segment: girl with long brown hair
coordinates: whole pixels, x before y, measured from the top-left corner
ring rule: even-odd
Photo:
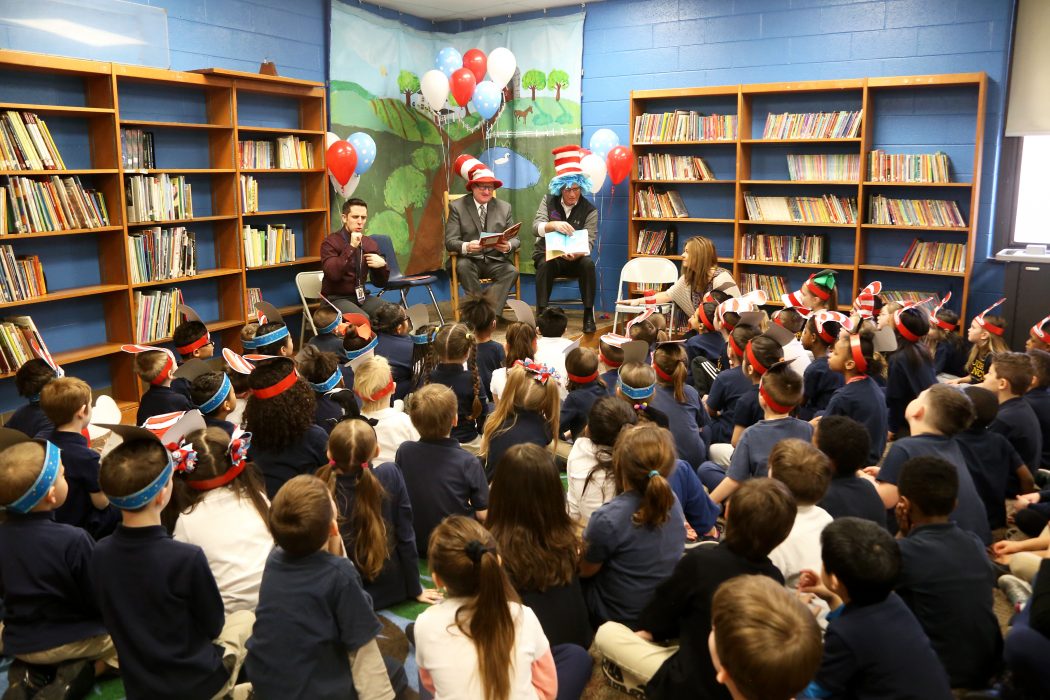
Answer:
[[[707,458],[707,447],[701,436],[701,428],[708,416],[702,407],[697,391],[687,383],[688,372],[686,351],[681,343],[665,343],[658,345],[653,354],[652,365],[657,377],[656,390],[652,398],[652,406],[667,416],[669,429],[673,435],[678,455],[695,469]]]
[[[698,305],[710,291],[718,289],[732,297],[740,297],[740,291],[729,271],[718,266],[717,252],[712,241],[702,236],[694,236],[685,243],[682,254],[682,276],[668,289],[651,296],[633,299],[625,303],[633,305],[675,303],[687,317],[694,316]]]
[[[527,360],[509,369],[507,383],[493,413],[487,418],[481,444],[480,453],[484,458],[487,477],[490,482],[494,481],[497,468],[504,453],[515,444],[530,443],[556,451],[560,411],[560,398],[557,377],[552,368]]]
[[[507,328],[504,346],[505,353],[502,366],[492,372],[489,387],[489,393],[494,403],[498,402],[504,390],[507,380],[507,374],[517,363],[536,357],[538,346],[538,337],[536,328],[532,325],[521,322],[513,322]]]
[[[472,329],[464,323],[452,323],[442,326],[437,332],[431,347],[437,363],[430,373],[427,383],[439,383],[450,387],[456,395],[458,404],[458,417],[451,436],[461,443],[476,444],[480,430],[479,419],[482,415],[483,404],[477,360],[477,346],[476,337]]]

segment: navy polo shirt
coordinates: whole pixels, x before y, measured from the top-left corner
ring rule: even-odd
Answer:
[[[88,440],[80,433],[56,430],[47,438],[61,450],[61,457],[68,486],[68,493],[64,504],[55,511],[55,517],[58,522],[70,524],[87,530],[95,539],[99,539],[111,533],[121,519],[119,513],[112,505],[102,510],[96,509],[91,501],[90,494],[101,492],[99,481],[100,458],[98,453],[88,447]]]
[[[985,428],[967,430],[953,437],[964,457],[978,494],[986,509],[990,527],[994,529],[1007,526],[1005,502],[1011,475],[1013,475],[1013,484],[1017,484],[1016,470],[1022,465],[1022,461],[1014,448],[1004,436]]]
[[[986,510],[977,493],[974,483],[958,445],[952,438],[941,435],[924,434],[897,439],[893,442],[882,463],[877,477],[878,481],[896,485],[904,463],[913,458],[923,456],[940,457],[955,466],[959,479],[958,503],[950,518],[962,528],[977,535],[985,544],[991,544],[991,534]],[[897,530],[893,509],[887,511],[887,522],[892,533]]]
[[[197,546],[173,540],[162,526],[131,528],[120,525],[113,534],[96,545],[89,569],[102,617],[119,655],[122,679],[129,698],[172,700],[213,697],[228,679],[229,673],[222,663],[223,650],[213,642],[221,632],[225,621],[223,602],[203,551]]]
[[[204,421],[207,427],[217,427],[223,430],[232,438],[236,426],[230,421],[218,419],[208,416],[204,416]]]
[[[562,403],[560,414],[560,434],[570,431],[574,439],[578,437],[587,425],[590,410],[598,399],[608,395],[607,388],[596,380],[569,391]]]
[[[477,343],[477,365],[482,387],[487,401],[492,401],[489,390],[493,372],[497,369],[503,367],[505,359],[505,351],[503,345],[493,340]]]
[[[613,396],[617,395],[617,391],[619,379],[618,368],[612,369],[600,374],[600,378],[605,384],[606,390],[609,395]]]
[[[37,512],[21,515],[9,512],[0,530],[0,590],[3,596],[3,647],[6,655],[11,656],[49,650],[72,642],[107,633],[96,606],[88,568],[95,542],[84,530],[54,521],[54,512]]]
[[[924,360],[914,367],[901,352],[896,352],[889,358],[885,399],[888,410],[888,431],[896,433],[907,425],[904,415],[907,405],[925,389],[938,382],[931,362]]]
[[[989,425],[989,429],[1006,437],[1016,450],[1023,462],[1033,470],[1042,462],[1043,448],[1043,440],[1042,427],[1030,403],[1018,396],[1000,404],[996,419]],[[1017,482],[1012,482],[1015,489]]]
[[[700,431],[703,410],[696,390],[691,386],[684,386],[686,402],[680,404],[675,400],[673,387],[658,385],[651,402],[652,406],[666,415],[674,441],[678,457],[687,462],[695,469],[707,459],[707,447],[702,438]]]
[[[934,370],[936,374],[944,373],[959,377],[967,375],[965,367],[967,359],[967,351],[965,346],[962,342],[954,343],[947,341],[942,341],[937,344],[934,354]]]
[[[871,447],[869,453],[869,464],[873,465],[878,463],[886,443],[887,435],[887,410],[883,391],[871,377],[862,377],[846,383],[834,393],[825,411],[824,416],[844,415],[864,424],[869,433]]]
[[[346,356],[343,346],[343,338],[332,333],[322,333],[324,334],[315,335],[306,342],[312,345],[322,352],[329,352],[334,354],[341,360],[345,360]]]
[[[18,430],[33,439],[45,439],[54,430],[54,426],[43,411],[38,401],[32,401],[17,409],[3,426],[11,429]]]
[[[734,415],[738,401],[746,392],[753,390],[757,392],[757,387],[743,373],[741,368],[739,366],[721,371],[713,381],[707,402],[708,408],[721,414],[711,422],[711,438],[710,443],[729,443],[732,437],[734,422]]]
[[[553,438],[548,420],[537,412],[521,409],[509,417],[506,429],[501,432],[502,426],[497,428],[489,442],[485,466],[486,475],[490,482],[494,480],[500,460],[506,451],[515,445],[532,443],[546,449]]]
[[[708,332],[695,335],[687,339],[685,344],[689,365],[697,357],[703,357],[713,364],[717,363],[724,352],[726,343],[721,334],[717,332]]]
[[[738,399],[734,412],[733,422],[734,432],[737,425],[746,428],[751,426],[764,419],[764,411],[759,403],[758,396],[759,384],[752,384],[750,389],[744,392]]]
[[[790,417],[775,419],[763,419],[745,430],[733,453],[726,476],[740,483],[752,478],[764,477],[768,475],[768,459],[773,448],[782,440],[796,438],[810,443],[814,429],[809,423]]]
[[[141,397],[136,419],[140,426],[150,417],[178,411],[187,411],[196,407],[187,396],[171,387],[159,386],[151,386]]]
[[[886,523],[885,509],[876,488],[869,480],[851,475],[843,477],[836,476],[832,478],[825,496],[818,504],[835,519],[848,516],[866,519],[884,527]]]
[[[687,523],[701,536],[710,531],[715,524],[721,512],[720,506],[712,501],[703,486],[696,472],[687,461],[678,459],[668,479],[671,488],[678,500]]]
[[[1040,432],[1043,437],[1041,458],[1038,466],[1044,468],[1050,468],[1050,388],[1038,388],[1028,391],[1023,397],[1035,414],[1040,426]],[[1034,469],[1035,465],[1028,465]]]
[[[473,412],[474,390],[474,376],[460,364],[454,363],[440,363],[431,371],[430,382],[450,386],[457,398],[458,423],[452,430],[452,437],[461,442],[470,442],[477,438],[479,433],[476,421],[470,418]],[[478,392],[477,396],[481,401],[485,401],[485,395],[482,391],[479,378]]]
[[[325,432],[330,434],[337,422],[342,419],[344,412],[342,406],[330,397],[329,393],[315,393],[316,403],[314,423],[322,428]]]
[[[488,509],[489,487],[479,458],[463,449],[454,438],[442,438],[434,440],[405,441],[397,450],[394,460],[402,473],[412,508],[417,552],[425,557],[430,533],[446,516],[455,514],[473,516],[475,512]]]
[[[249,458],[262,472],[265,478],[268,497],[272,500],[282,485],[295,476],[302,474],[312,474],[320,467],[328,463],[327,450],[328,434],[319,426],[311,424],[300,440],[278,452],[259,447],[254,441],[249,448]]]
[[[817,415],[822,414],[827,407],[833,394],[845,384],[845,378],[841,373],[830,370],[827,356],[814,359],[806,368],[803,375],[804,402],[799,408],[799,413],[798,417],[804,420],[810,420]]]
[[[378,334],[375,355],[384,357],[390,365],[392,377],[395,383],[394,399],[402,399],[410,392],[413,376],[413,358],[414,344],[412,338],[406,335]]]

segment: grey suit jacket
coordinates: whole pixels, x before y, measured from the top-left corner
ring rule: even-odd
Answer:
[[[512,209],[509,202],[494,198],[488,202],[485,222],[480,221],[475,200],[469,192],[467,195],[451,202],[449,206],[449,213],[445,228],[445,246],[447,251],[475,259],[485,258],[512,261],[514,251],[521,246],[520,235],[510,240],[511,251],[505,254],[493,249],[488,249],[478,253],[464,254],[464,244],[478,240],[481,232],[501,232],[514,223]]]

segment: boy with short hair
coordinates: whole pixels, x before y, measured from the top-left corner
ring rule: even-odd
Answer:
[[[142,425],[149,417],[174,412],[190,410],[194,408],[188,396],[172,388],[172,374],[175,368],[171,357],[167,352],[159,350],[150,350],[136,354],[134,360],[134,371],[142,380],[150,385],[149,389],[142,395],[136,417],[137,424]]]
[[[465,300],[460,303],[460,319],[473,328],[477,343],[476,360],[481,386],[489,402],[492,400],[489,387],[493,372],[503,366],[506,355],[504,345],[491,339],[496,327],[497,313],[488,294],[474,292],[467,295]]]
[[[788,537],[769,554],[770,559],[783,575],[787,586],[794,588],[802,571],[806,569],[816,569],[820,564],[820,535],[824,528],[833,521],[833,517],[816,504],[824,497],[830,480],[830,464],[826,456],[808,442],[796,439],[786,439],[776,444],[769,456],[769,476],[785,484],[796,500],[797,514]]]
[[[804,572],[800,584],[800,592],[812,593],[827,602],[832,610],[825,636],[823,660],[812,683],[800,697],[825,698],[861,697],[924,700],[949,700],[952,696],[947,676],[919,622],[893,589],[900,572],[901,556],[896,542],[886,530],[868,521],[847,517],[835,521],[826,527],[821,538],[823,567],[820,575],[813,571]]]
[[[3,653],[16,659],[9,672],[12,697],[27,697],[31,687],[24,664],[58,666],[55,679],[39,690],[42,697],[79,697],[89,691],[96,677],[117,655],[94,602],[87,570],[95,543],[83,529],[54,521],[54,511],[62,506],[69,491],[57,446],[30,440],[12,430],[0,429],[0,505],[6,513],[0,528],[0,589],[4,592]],[[17,696],[20,687],[26,694]]]
[[[236,425],[227,419],[230,414],[237,406],[237,398],[229,377],[224,371],[214,371],[205,373],[194,378],[190,385],[191,397],[193,401],[199,408],[208,427],[218,427],[222,429],[232,438]]]
[[[489,489],[482,464],[478,457],[463,449],[457,441],[449,436],[457,420],[457,398],[449,387],[439,384],[428,384],[414,393],[409,408],[409,416],[420,437],[418,441],[404,441],[397,450],[394,461],[402,471],[413,512],[413,522],[419,555],[425,557],[430,533],[447,515],[460,514],[484,520],[487,513]]]
[[[41,390],[41,408],[56,427],[48,439],[61,450],[68,490],[65,503],[55,510],[56,521],[83,528],[97,540],[111,533],[119,520],[119,514],[110,505],[99,484],[99,454],[90,448],[88,439],[82,432],[90,422],[92,394],[90,386],[79,378],[63,377],[49,383]]]
[[[177,326],[173,332],[172,341],[183,362],[193,358],[206,359],[213,357],[215,345],[211,340],[209,331],[204,323],[194,318],[185,320]]]
[[[900,499],[895,510],[903,538],[898,541],[902,563],[897,592],[919,620],[946,670],[953,688],[985,688],[998,670],[1002,651],[1002,639],[993,607],[992,591],[996,580],[995,570],[978,540],[948,520],[954,507],[958,489],[958,480],[954,467],[939,457],[919,457],[904,463],[898,484]]]
[[[879,467],[870,467],[864,471],[874,477],[877,489],[884,505],[888,509],[887,524],[894,534],[897,530],[893,512],[899,499],[897,484],[902,466],[911,458],[923,456],[940,456],[955,466],[959,480],[958,503],[951,517],[961,528],[977,535],[986,545],[992,543],[987,513],[979,497],[962,453],[952,437],[969,426],[975,417],[971,401],[959,389],[945,384],[936,384],[924,390],[906,406],[905,416],[910,428],[910,436],[894,441]]]
[[[343,346],[343,338],[335,333],[342,318],[335,308],[323,302],[312,314],[312,319],[316,334],[308,340],[307,344],[313,345],[322,352],[332,352],[339,358],[346,358]]]
[[[850,516],[859,517],[881,525],[885,525],[885,510],[878,493],[870,480],[858,476],[858,472],[867,465],[870,447],[870,437],[864,425],[846,416],[836,415],[823,418],[816,423],[813,442],[830,460],[832,468],[832,477],[825,495],[818,504],[834,518]]]
[[[1023,397],[1032,385],[1034,373],[1031,358],[1024,353],[1005,352],[993,354],[992,365],[987,371],[981,386],[995,393],[999,402],[999,411],[989,430],[1000,433],[1014,446],[1025,465],[1034,470],[1042,462],[1043,446],[1043,436],[1041,426],[1033,408]],[[1021,492],[1015,475],[1011,473],[1008,477],[1007,496],[1013,496]]]
[[[1032,364],[1033,374],[1032,386],[1024,395],[1025,400],[1035,413],[1041,429],[1042,441],[1042,452],[1039,464],[1029,465],[1030,469],[1042,468],[1050,470],[1050,354],[1044,350],[1033,348],[1026,351]]]
[[[537,329],[539,333],[535,360],[540,363],[554,368],[558,375],[563,389],[566,383],[565,358],[565,349],[573,343],[568,339],[562,337],[567,326],[567,317],[564,311],[557,307],[548,306],[539,315],[537,319]]]
[[[18,394],[27,400],[27,404],[17,409],[5,423],[5,427],[20,431],[31,438],[46,439],[54,429],[54,425],[47,417],[40,405],[40,393],[44,387],[56,377],[55,371],[44,359],[34,358],[23,364],[15,373],[15,386]]]
[[[766,576],[742,575],[722,583],[715,592],[712,605],[712,627],[709,644],[717,681],[726,686],[733,700],[789,700],[806,687],[819,667],[822,653],[821,632],[813,616],[793,595]]]
[[[246,669],[255,697],[264,700],[297,697],[321,698],[356,697],[367,698],[394,698],[394,693],[375,638],[383,629],[372,609],[372,601],[363,588],[360,575],[345,554],[337,520],[338,512],[323,481],[312,475],[298,475],[284,484],[275,496],[269,512],[269,526],[277,546],[272,550],[265,565],[254,627],[248,645]]]

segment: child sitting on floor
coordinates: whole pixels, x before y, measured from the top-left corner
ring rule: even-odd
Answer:
[[[375,421],[374,425],[380,451],[376,457],[377,463],[393,462],[398,448],[403,442],[417,440],[420,436],[413,426],[410,417],[403,411],[403,402],[391,403],[395,386],[390,367],[386,359],[381,356],[375,356],[358,366],[355,372],[355,381],[354,390],[361,402],[361,415],[371,422]]]
[[[373,327],[377,335],[376,355],[384,358],[388,361],[395,386],[393,400],[402,400],[410,391],[413,378],[413,359],[414,343],[408,334],[411,325],[406,310],[399,305],[384,301],[379,304],[372,314]]]
[[[428,383],[442,384],[451,388],[456,395],[458,408],[457,419],[453,426],[452,436],[462,444],[477,446],[480,431],[479,420],[482,416],[483,406],[477,362],[477,344],[475,335],[465,323],[455,323],[443,326],[439,329],[433,342],[433,350],[436,356],[437,364],[430,373]],[[526,324],[519,324],[530,329]]]
[[[681,343],[659,343],[653,353],[652,364],[657,376],[657,386],[652,400],[653,406],[667,416],[671,432],[674,437],[677,454],[695,470],[707,457],[707,447],[702,438],[701,427],[708,416],[701,406],[700,399],[695,389],[686,383],[688,374],[685,351]]]
[[[503,366],[506,354],[503,345],[491,338],[496,326],[497,314],[491,299],[487,294],[471,293],[460,304],[460,318],[472,328],[477,339],[477,364],[482,388],[488,403],[495,403],[489,391],[493,373]]]
[[[872,377],[882,370],[882,362],[875,350],[874,332],[863,328],[854,332],[841,332],[829,361],[829,369],[844,376],[845,384],[834,392],[824,413],[824,417],[841,415],[851,418],[864,425],[869,435],[868,465],[877,464],[881,458],[887,439],[887,408],[883,391]]]
[[[1050,469],[1050,353],[1036,348],[1029,348],[1027,354],[1031,361],[1033,372],[1032,386],[1024,395],[1025,400],[1033,410],[1039,423],[1043,437],[1041,459],[1038,467],[1045,469]],[[1031,465],[1033,469],[1037,466]]]
[[[313,422],[329,433],[338,421],[342,419],[344,412],[343,406],[334,398],[334,394],[345,390],[338,356],[334,353],[320,350],[316,345],[306,344],[295,358],[301,376],[314,392],[316,403]]]
[[[135,353],[134,370],[141,380],[149,384],[149,388],[141,396],[135,422],[140,425],[153,416],[188,410],[195,408],[188,396],[172,388],[173,374],[176,367],[174,356],[169,350],[147,346],[124,346],[124,351]]]
[[[592,348],[576,347],[565,357],[567,394],[561,404],[559,435],[564,438],[568,434],[572,440],[578,439],[586,426],[589,412],[596,401],[609,394],[607,388],[599,375],[599,356]]]
[[[567,317],[564,311],[560,308],[548,306],[536,319],[539,333],[536,344],[535,360],[554,369],[559,379],[559,383],[564,389],[566,372],[565,363],[565,351],[573,342],[563,337],[567,326]]]
[[[970,324],[967,335],[967,340],[971,345],[965,366],[967,374],[954,382],[957,383],[981,384],[990,365],[994,354],[1011,351],[1003,336],[1006,328],[1006,319],[997,315],[986,315],[1005,300],[1004,298],[975,317]]]
[[[1032,385],[1033,372],[1031,359],[1023,353],[1005,352],[994,354],[981,386],[996,394],[999,404],[997,415],[989,426],[989,430],[999,433],[1009,441],[1029,470],[1037,468],[1042,459],[1044,438],[1039,420],[1031,406],[1023,397]],[[1007,496],[1011,497],[1034,490],[1034,484],[1029,474],[1022,474],[1018,480],[1019,472],[1008,473]]]
[[[827,457],[807,441],[789,438],[776,444],[769,456],[769,476],[785,484],[796,500],[797,512],[791,531],[786,539],[769,554],[770,559],[781,572],[788,587],[795,589],[802,570],[820,568],[820,536],[822,531],[834,518],[817,504],[825,495],[830,479],[830,465]]]
[[[843,386],[845,381],[841,373],[832,371],[829,365],[829,357],[839,337],[843,324],[848,322],[848,318],[838,312],[822,311],[811,315],[807,320],[801,339],[804,349],[812,352],[814,359],[805,369],[803,376],[804,402],[799,408],[798,417],[803,420],[810,420],[825,411],[835,391]]]
[[[527,360],[508,370],[506,384],[493,413],[487,419],[479,453],[485,460],[486,475],[490,483],[495,480],[500,459],[509,447],[517,444],[530,443],[545,448],[551,447],[552,452],[556,449],[560,407],[558,380],[550,367]]]
[[[851,516],[866,519],[883,526],[886,521],[885,510],[878,493],[871,481],[858,475],[859,471],[868,465],[870,439],[865,426],[846,416],[826,416],[816,423],[813,439],[814,445],[829,458],[832,471],[831,479],[826,493],[818,505],[835,518]]]
[[[489,395],[493,401],[497,403],[507,380],[507,374],[516,362],[534,358],[538,347],[538,341],[537,330],[532,324],[517,321],[510,324],[507,328],[504,348],[505,352],[502,367],[495,369],[492,373],[489,388]]]
[[[908,435],[908,426],[904,413],[909,403],[925,389],[938,382],[933,368],[932,357],[922,341],[929,331],[929,323],[925,314],[915,307],[907,307],[895,312],[893,319],[897,349],[891,354],[888,362],[885,401],[887,408],[887,424],[889,435],[899,437]]]
[[[316,334],[307,341],[307,345],[315,348],[319,351],[334,353],[339,357],[343,357],[343,337],[338,331],[342,319],[340,312],[335,308],[323,302],[312,314],[312,319]]]
[[[18,394],[27,400],[26,404],[15,411],[5,423],[5,427],[20,431],[31,438],[46,439],[55,428],[40,406],[40,394],[45,385],[56,378],[56,370],[44,360],[39,358],[34,358],[24,363],[15,373],[15,387]]]

